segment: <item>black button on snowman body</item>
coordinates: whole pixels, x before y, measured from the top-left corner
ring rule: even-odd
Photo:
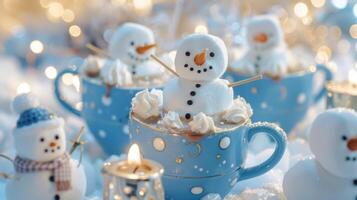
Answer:
[[[177,51],[175,62],[176,73],[180,76],[177,78],[173,79],[166,84],[163,91],[163,107],[165,111],[173,111],[178,113],[184,119],[190,120],[196,115],[201,112],[207,115],[214,115],[222,112],[232,105],[233,99],[233,92],[232,88],[228,87],[228,81],[220,78],[225,71],[228,63],[228,59],[227,50],[222,40],[217,37],[207,34],[193,34],[183,39]]]

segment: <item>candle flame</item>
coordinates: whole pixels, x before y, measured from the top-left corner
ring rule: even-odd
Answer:
[[[141,157],[140,150],[138,145],[134,143],[134,145],[133,143],[129,149],[128,156],[128,163],[131,165],[141,165]]]

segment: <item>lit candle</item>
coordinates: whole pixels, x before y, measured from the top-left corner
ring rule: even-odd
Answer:
[[[326,86],[328,92],[327,95],[327,106],[328,108],[339,107],[351,108],[357,111],[357,73],[354,69],[349,72],[349,76],[348,80],[344,81],[333,81],[329,82]]]
[[[152,199],[159,200],[164,200],[164,193],[163,188],[161,182],[161,177],[163,173],[163,167],[156,162],[142,158],[138,144],[133,144],[129,149],[128,156],[126,160],[117,161],[105,163],[103,167],[102,171],[104,178],[104,188],[103,199],[106,200],[133,200],[131,199],[146,200]]]

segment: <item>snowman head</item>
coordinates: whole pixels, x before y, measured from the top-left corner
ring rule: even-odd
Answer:
[[[18,156],[27,159],[43,162],[50,161],[64,154],[66,150],[66,136],[63,127],[64,124],[63,119],[57,117],[46,109],[39,107],[38,101],[33,96],[26,94],[18,95],[13,102],[13,109],[20,114],[14,133],[15,146]]]
[[[139,64],[148,60],[149,60],[151,54],[155,54],[155,42],[153,32],[148,28],[142,25],[133,23],[125,23],[116,30],[111,38],[109,42],[109,54],[112,58],[119,59],[123,62],[129,65],[134,65]]]
[[[341,109],[332,109],[324,112],[316,118],[312,125],[310,133],[310,148],[315,155],[317,160],[325,170],[336,176],[346,178],[353,178],[357,177],[357,113],[351,110],[339,108]]]
[[[175,66],[176,70],[180,77],[185,79],[199,81],[210,81],[219,78],[225,71],[227,67],[228,61],[227,49],[223,41],[219,38],[215,36],[207,34],[193,34],[184,38],[178,48],[177,53],[175,59]]]
[[[282,44],[283,42],[283,34],[278,20],[276,17],[269,15],[263,15],[259,16],[256,16],[248,20],[246,23],[245,32],[246,30],[246,41],[249,47],[256,50],[264,50],[273,48],[278,46]]]

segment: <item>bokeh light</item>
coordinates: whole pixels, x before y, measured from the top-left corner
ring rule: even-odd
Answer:
[[[299,3],[296,3],[294,7],[294,11],[296,15],[297,16],[302,18],[303,17],[307,16],[308,12],[308,8],[306,4],[302,2],[297,2]]]
[[[77,25],[73,25],[69,27],[69,34],[73,37],[79,37],[81,34],[81,28]]]
[[[42,42],[38,40],[35,40],[30,43],[30,48],[33,53],[38,54],[42,53],[42,52],[44,49],[43,43]]]
[[[50,79],[52,79],[56,78],[57,74],[57,70],[56,68],[52,66],[48,66],[47,68],[46,66],[45,73],[46,77]]]
[[[27,82],[23,82],[19,84],[17,88],[17,94],[20,94],[27,93],[31,92],[31,87]]]

